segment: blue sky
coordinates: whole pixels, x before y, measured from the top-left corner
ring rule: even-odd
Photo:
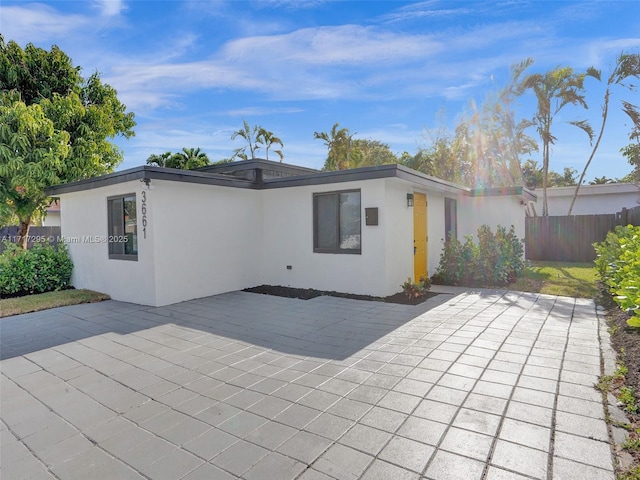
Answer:
[[[285,162],[321,168],[327,151],[321,142],[313,139],[313,131],[329,131],[336,121],[357,136],[387,142],[396,154],[430,144],[426,131],[440,126],[439,113],[444,109],[450,128],[472,98],[477,102],[507,82],[510,65],[532,56],[535,62],[528,72],[543,72],[562,64],[581,71],[592,65],[602,70],[605,78],[620,51],[640,52],[640,1],[593,2],[510,1],[498,2],[426,2],[224,1],[139,1],[130,0],[19,2],[3,0],[0,4],[0,29],[6,40],[15,40],[23,47],[29,42],[46,49],[57,43],[87,75],[96,70],[119,92],[119,97],[137,117],[136,138],[118,141],[125,154],[120,169],[144,164],[149,154],[200,146],[214,161],[228,157],[242,142],[229,139],[244,119],[274,132],[284,141]],[[589,111],[567,108],[556,118],[558,142],[552,150],[551,168],[560,172],[565,165],[580,170],[590,151],[587,135],[563,122],[586,118],[599,127],[604,86],[593,80],[587,81]],[[640,104],[640,94],[618,89],[612,95],[610,123],[587,177],[620,177],[632,170],[618,150],[628,143],[629,121],[619,107],[621,98]],[[531,116],[533,98],[522,97],[519,102],[519,116]]]

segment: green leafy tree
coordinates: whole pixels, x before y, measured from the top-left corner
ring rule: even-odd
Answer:
[[[548,187],[558,187],[573,186],[577,185],[577,170],[573,168],[568,167],[564,167],[562,174],[554,171],[548,171]]]
[[[542,168],[538,166],[538,162],[529,158],[522,166],[522,171],[524,184],[527,188],[534,189],[538,187],[542,186]]]
[[[49,202],[45,193],[46,187],[59,183],[60,178],[64,176],[65,162],[70,154],[69,135],[66,131],[56,130],[53,121],[47,118],[41,106],[36,104],[28,106],[23,102],[11,98],[3,93],[0,102],[0,195],[3,201],[3,212],[8,216],[15,216],[18,220],[18,228],[19,244],[25,249],[29,226],[33,218],[42,214]]]
[[[259,126],[257,137],[257,142],[263,144],[265,147],[265,157],[267,161],[269,158],[269,150],[272,146],[276,145],[280,145],[280,149],[276,150],[272,150],[278,155],[281,163],[283,161],[284,155],[282,149],[284,146],[282,141],[279,137],[275,136],[273,132],[267,130]]]
[[[122,160],[122,152],[110,140],[116,136],[132,137],[135,124],[133,113],[126,113],[126,107],[117,98],[117,92],[110,86],[101,82],[99,75],[95,73],[85,79],[80,75],[80,68],[73,66],[71,59],[55,45],[48,51],[29,44],[23,49],[15,42],[6,43],[0,34],[0,102],[3,120],[0,124],[0,203],[5,211],[10,211],[19,218],[19,242],[24,248],[29,226],[35,215],[44,210],[50,201],[44,192],[47,187],[111,172]]]
[[[391,150],[388,144],[382,142],[377,140],[365,139],[354,139],[352,142],[352,148],[359,153],[355,157],[359,163],[353,167],[377,166],[381,165],[398,163],[398,158]]]
[[[530,159],[522,165],[524,184],[527,188],[534,189],[543,186],[543,168],[538,166],[538,162]],[[577,170],[569,167],[564,167],[562,174],[551,170],[548,173],[548,187],[556,187],[575,186],[577,183]]]
[[[190,169],[194,169],[206,166],[211,163],[206,153],[202,152],[200,148],[183,148],[182,151],[175,153],[168,151],[161,154],[153,154],[148,157],[146,163],[149,165],[156,165],[161,167],[187,170]]]
[[[358,158],[359,152],[353,145],[353,134],[350,133],[348,128],[338,128],[340,124],[336,122],[332,127],[331,132],[314,132],[314,138],[322,141],[328,149],[328,153],[324,165],[323,170],[327,171],[342,170],[352,168],[360,162]]]
[[[155,165],[160,167],[171,168],[175,168],[172,165],[172,158],[173,154],[169,151],[159,154],[152,154],[147,158],[146,163],[149,165]]]
[[[553,122],[557,114],[567,105],[577,105],[587,109],[587,104],[584,97],[584,85],[585,73],[575,73],[571,67],[558,67],[545,73],[534,73],[527,75],[519,85],[519,93],[532,90],[537,101],[537,109],[531,125],[535,126],[542,142],[543,178],[543,216],[548,216],[548,210],[547,193],[551,145],[555,144],[557,139],[552,132]],[[587,121],[572,121],[571,123],[586,132],[591,140],[593,136],[593,132]],[[593,75],[593,69],[588,69],[587,74]]]
[[[640,54],[621,54],[617,59],[615,67],[608,77],[602,108],[602,118],[600,130],[593,148],[577,183],[567,215],[571,215],[581,185],[588,169],[596,153],[603,135],[608,118],[610,94],[611,87],[616,85],[623,86],[633,91],[637,90],[633,84],[624,84],[627,80],[640,78]],[[623,109],[630,117],[634,121],[634,125],[640,126],[638,122],[638,110],[637,106],[623,101]],[[601,82],[601,71],[591,68],[589,75]]]
[[[185,169],[185,170],[198,168],[206,166],[210,164],[210,161],[206,153],[202,152],[200,148],[183,148],[182,151],[174,154],[171,159],[174,164],[173,168]]]
[[[471,102],[468,109],[459,117],[454,132],[446,130],[443,110],[438,115],[441,126],[427,132],[430,142],[430,146],[421,148],[414,156],[403,154],[400,159],[401,163],[433,176],[470,187],[492,187],[523,185],[523,173],[521,169],[521,158],[538,149],[537,143],[524,132],[532,123],[527,120],[516,121],[515,101],[523,92],[521,76],[532,61],[528,59],[512,66],[510,80],[504,87],[488,94],[480,105]]]

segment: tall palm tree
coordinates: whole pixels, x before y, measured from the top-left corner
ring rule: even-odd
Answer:
[[[635,85],[624,85],[624,81],[630,78],[640,78],[640,54],[621,54],[618,58],[615,66],[608,79],[602,109],[602,121],[599,133],[595,144],[583,170],[575,189],[567,215],[571,215],[580,188],[590,164],[594,157],[602,138],[608,117],[608,111],[610,95],[610,89],[612,85],[621,85],[626,86],[631,90],[635,90]],[[638,107],[623,101],[623,110],[634,120],[633,112]],[[586,71],[588,75],[601,81],[601,72],[592,67]]]
[[[338,170],[342,170],[353,167],[356,162],[358,156],[356,151],[353,147],[352,137],[356,134],[350,134],[347,128],[338,129],[339,123],[336,122],[329,133],[325,132],[314,132],[314,138],[322,141],[328,149],[328,154],[323,169],[329,171]]]
[[[265,157],[268,161],[268,153],[270,148],[275,144],[279,144],[281,149],[279,150],[273,150],[279,157],[282,163],[284,155],[282,151],[283,143],[281,139],[273,134],[272,132],[260,127],[256,138],[257,142],[262,143],[265,147]]]
[[[261,127],[257,125],[255,125],[251,128],[245,119],[243,121],[243,128],[240,129],[232,134],[231,140],[235,140],[238,137],[244,138],[247,144],[234,150],[233,158],[237,157],[243,160],[252,159],[256,158],[255,155],[260,146],[260,140],[259,135]],[[246,151],[248,147],[250,156],[248,156]]]
[[[550,154],[550,146],[554,144],[557,139],[552,133],[552,127],[554,118],[567,104],[578,105],[588,109],[584,96],[584,73],[576,74],[571,67],[558,67],[543,74],[535,73],[525,77],[520,86],[522,92],[531,89],[537,98],[537,110],[533,118],[533,122],[542,141],[543,147],[542,153],[543,157],[543,216],[548,216],[547,192]],[[589,124],[585,121],[572,121],[571,123],[586,132],[591,138],[593,133]]]

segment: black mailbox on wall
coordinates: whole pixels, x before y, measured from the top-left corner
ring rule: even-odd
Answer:
[[[365,222],[367,226],[377,226],[378,224],[378,210],[377,206],[372,208],[365,208]]]

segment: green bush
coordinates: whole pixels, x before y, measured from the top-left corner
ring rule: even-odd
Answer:
[[[416,284],[412,283],[410,278],[405,282],[401,286],[405,295],[411,300],[418,298],[421,298],[426,296],[431,287],[431,280],[427,278],[421,278]]]
[[[69,286],[73,265],[68,252],[67,245],[59,244],[57,249],[49,245],[35,244],[31,250],[23,250],[13,244],[6,242],[5,250],[0,257],[0,295],[9,296],[31,294],[65,289]]]
[[[513,282],[524,270],[525,265],[523,256],[524,250],[522,241],[518,239],[512,225],[508,233],[503,226],[498,226],[495,235],[486,224],[479,228],[477,233],[478,243],[476,244],[472,235],[466,236],[463,244],[458,239],[451,239],[445,243],[438,268],[432,279],[434,283],[470,286],[504,286]]]
[[[597,255],[595,262],[599,274],[602,281],[609,289],[620,308],[634,316],[637,322],[640,318],[640,228],[629,225],[624,227],[618,226],[614,231],[609,233],[604,241],[594,245]]]

